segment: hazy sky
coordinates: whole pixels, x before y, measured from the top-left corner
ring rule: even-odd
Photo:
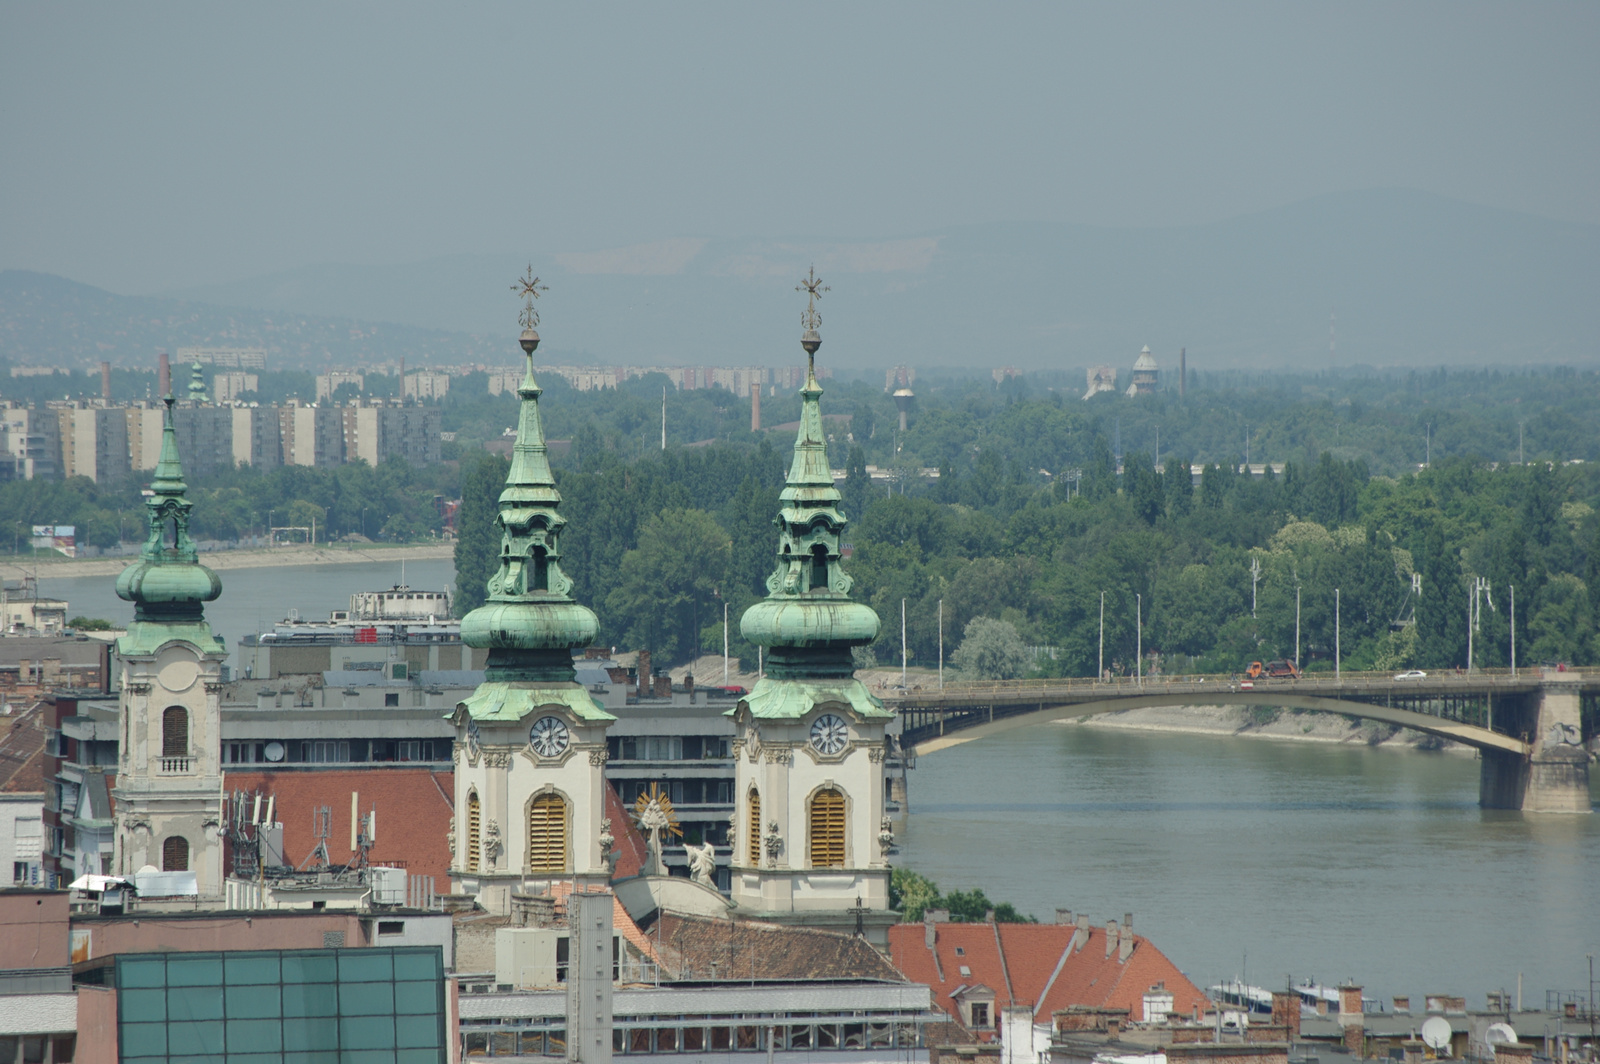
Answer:
[[[679,236],[878,238],[1001,219],[1152,225],[1210,221],[1339,190],[1396,185],[1561,219],[1600,222],[1600,4],[804,4],[194,5],[0,3],[0,266],[52,271],[122,292],[150,292],[322,262],[382,263],[456,254],[589,250]]]

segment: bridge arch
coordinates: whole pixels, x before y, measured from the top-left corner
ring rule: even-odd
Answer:
[[[1286,688],[1259,691],[1169,692],[1120,693],[1112,697],[1074,701],[1040,700],[1034,709],[1008,705],[1003,713],[990,712],[987,716],[973,710],[953,711],[942,720],[942,732],[923,735],[928,726],[915,728],[905,745],[922,756],[1014,729],[1044,723],[1136,709],[1193,706],[1253,706],[1310,710],[1342,714],[1399,726],[1485,750],[1528,756],[1530,744],[1481,726],[1454,721],[1398,707],[1295,692]],[[907,699],[907,708],[915,701]]]

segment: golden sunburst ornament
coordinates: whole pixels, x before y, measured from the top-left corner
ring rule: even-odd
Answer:
[[[640,829],[656,837],[662,830],[681,837],[683,833],[668,793],[660,789],[658,783],[652,781],[649,791],[640,794],[634,804],[635,817]]]

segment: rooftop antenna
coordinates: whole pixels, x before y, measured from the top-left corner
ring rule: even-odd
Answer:
[[[666,448],[667,425],[666,422],[667,413],[666,408],[666,387],[663,385],[662,392],[661,425],[661,450],[665,452]]]
[[[324,805],[313,809],[313,834],[316,844],[306,859],[299,867],[299,871],[310,869],[318,871],[326,870],[331,862],[328,846],[328,840],[331,834],[331,807]]]

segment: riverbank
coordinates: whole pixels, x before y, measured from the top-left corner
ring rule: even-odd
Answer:
[[[1065,720],[1062,724],[1081,727],[1186,734],[1224,735],[1266,740],[1438,751],[1475,755],[1471,747],[1408,729],[1333,713],[1235,706],[1191,706],[1143,708]]]
[[[415,560],[449,559],[453,557],[454,545],[449,543],[431,543],[411,546],[395,546],[344,548],[332,547],[284,546],[268,549],[205,552],[201,554],[202,563],[217,571],[311,565],[342,565],[377,562],[396,563]],[[117,575],[136,559],[137,555],[116,558],[74,559],[59,557],[20,564],[13,562],[0,562],[0,577],[14,581],[37,572],[41,579]]]

